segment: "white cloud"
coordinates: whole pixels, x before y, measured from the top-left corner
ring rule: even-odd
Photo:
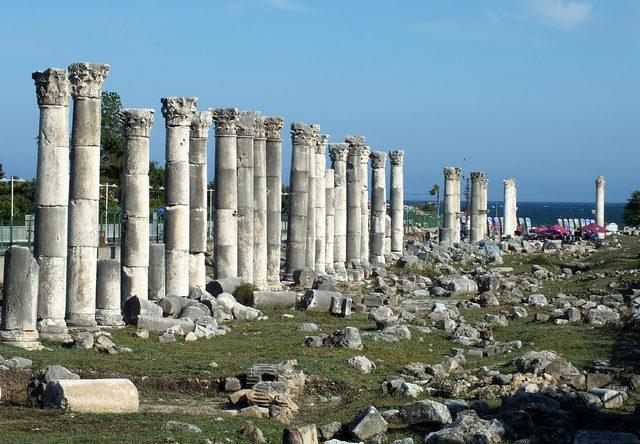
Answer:
[[[570,29],[588,21],[591,15],[592,9],[592,5],[584,1],[570,0],[529,0],[528,3],[533,13],[539,18],[554,26],[563,29]]]

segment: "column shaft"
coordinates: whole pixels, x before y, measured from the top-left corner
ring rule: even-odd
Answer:
[[[390,177],[390,206],[391,228],[391,249],[392,253],[402,253],[404,246],[404,184],[403,173],[404,151],[399,150],[389,152],[389,157],[391,166]]]
[[[502,235],[509,236],[513,236],[517,227],[517,203],[516,184],[515,179],[506,179],[504,182],[504,229]]]
[[[482,240],[486,238],[487,204],[486,196],[487,192],[487,181],[484,172],[471,172],[471,188],[470,211],[470,242],[474,243]]]
[[[325,169],[325,197],[326,219],[325,258],[326,273],[333,276],[335,273],[334,265],[335,255],[335,218],[334,187],[335,179],[334,170],[330,169]]]
[[[361,264],[365,270],[365,274],[368,275],[370,270],[370,231],[369,226],[370,220],[369,197],[369,176],[368,172],[369,168],[369,162],[371,150],[368,146],[364,150],[361,154],[360,163],[361,172],[360,170],[361,188],[361,200],[362,198],[361,209],[362,214],[361,221]]]
[[[318,138],[315,151],[316,203],[315,209],[316,217],[315,270],[321,274],[326,274],[326,181],[325,177],[326,161],[326,148],[329,135],[321,134]]]
[[[317,229],[316,218],[318,193],[317,195],[318,180],[318,176],[315,151],[319,140],[320,134],[319,135],[320,127],[316,124],[310,125],[312,133],[312,137],[310,141],[309,163],[308,170],[309,171],[308,182],[307,211],[307,221],[305,261],[305,267],[315,270],[316,252],[316,237]]]
[[[266,133],[266,176],[267,198],[267,281],[274,286],[279,285],[280,277],[281,244],[282,224],[282,148],[281,131],[285,120],[280,117],[265,117],[264,121]]]
[[[371,232],[370,237],[371,241],[370,262],[375,265],[385,265],[385,258],[384,254],[385,246],[386,208],[386,176],[385,172],[386,158],[386,153],[382,152],[372,152],[370,156],[371,160],[372,170],[371,189],[372,187],[371,210]]]
[[[361,260],[362,238],[362,195],[361,162],[362,154],[365,149],[364,144],[364,137],[360,136],[348,136],[346,140],[349,145],[349,149],[346,167],[347,189],[347,225],[346,268],[350,279],[356,281],[361,280],[364,276]]]
[[[253,149],[254,161],[253,190],[253,210],[254,246],[253,251],[254,255],[253,264],[254,283],[258,289],[267,289],[268,261],[267,238],[267,193],[266,170],[266,137],[264,119],[259,117],[254,134]]]
[[[334,214],[334,262],[333,266],[337,278],[341,280],[347,280],[345,264],[346,260],[347,236],[347,181],[346,164],[349,146],[347,143],[329,144],[330,155],[332,160],[332,166],[334,173],[334,198],[333,202]]]
[[[596,180],[596,223],[601,226],[605,227],[605,190],[606,182],[604,176],[599,176]]]
[[[440,242],[446,245],[451,246],[459,241],[460,236],[459,231],[459,216],[460,208],[459,195],[461,170],[456,167],[448,167],[444,169],[444,198],[443,221],[443,227],[440,231]],[[457,237],[456,230],[458,231]]]

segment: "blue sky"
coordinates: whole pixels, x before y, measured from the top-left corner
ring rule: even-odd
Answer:
[[[181,1],[31,2],[0,0],[0,52],[3,99],[0,105],[0,159],[7,174],[35,177],[38,112],[31,72],[81,61],[108,63],[113,67],[104,89],[119,92],[126,107],[156,108],[156,121],[152,135],[152,159],[164,161],[164,123],[160,113],[160,96],[199,96],[199,109],[222,106],[261,110],[266,115],[281,115],[290,121],[318,122],[334,143],[342,141],[346,134],[363,134],[374,150],[406,149],[405,181],[408,198],[416,197],[441,180],[443,166],[460,166],[464,171],[483,170],[488,174],[490,199],[501,199],[503,177],[515,177],[520,200],[593,201],[595,176],[606,175],[608,201],[625,201],[632,189],[640,188],[640,0],[501,0],[309,1],[297,0]],[[291,141],[287,130],[284,135],[283,173],[287,182]]]

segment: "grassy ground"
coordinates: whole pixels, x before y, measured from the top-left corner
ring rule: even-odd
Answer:
[[[294,318],[282,318],[282,312],[270,312],[268,321],[248,323],[231,323],[232,331],[225,336],[188,343],[160,344],[153,335],[147,340],[136,338],[131,328],[113,333],[115,343],[133,348],[133,352],[116,355],[99,354],[93,350],[68,349],[54,344],[46,344],[49,350],[33,353],[0,345],[0,354],[5,358],[18,355],[33,359],[35,369],[48,364],[61,364],[87,377],[123,376],[131,378],[139,389],[145,412],[131,415],[84,415],[34,410],[27,407],[24,392],[30,371],[9,371],[1,373],[0,434],[5,442],[204,442],[205,438],[236,443],[247,442],[237,433],[246,418],[221,415],[225,395],[217,391],[217,379],[242,373],[252,364],[260,362],[272,363],[296,358],[300,369],[310,376],[295,424],[313,423],[321,425],[334,420],[348,422],[359,409],[369,404],[382,408],[399,406],[407,401],[381,396],[380,385],[386,376],[400,373],[403,366],[410,362],[438,363],[453,345],[446,333],[436,330],[426,335],[412,329],[413,339],[394,344],[365,340],[364,351],[325,348],[313,349],[302,346],[305,333],[295,331],[301,322],[315,322],[325,334],[346,326],[354,326],[363,331],[372,330],[375,324],[360,313],[347,319],[290,311]],[[617,365],[628,365],[625,352],[640,342],[640,336],[622,330],[594,329],[582,324],[562,326],[535,323],[529,318],[510,322],[509,327],[494,329],[495,338],[501,341],[520,339],[526,344],[524,350],[555,350],[581,369],[593,359],[608,359]],[[601,250],[586,264],[585,273],[597,271],[638,267],[640,244],[636,238],[623,238],[626,248],[618,253]],[[466,369],[488,366],[505,371],[512,371],[513,354],[468,361]],[[363,375],[346,365],[347,358],[363,354],[379,366],[372,375]],[[198,435],[164,431],[161,426],[168,420],[186,421],[201,427],[205,433]],[[263,430],[268,442],[279,443],[283,426],[275,422],[254,419],[255,423]],[[548,259],[533,255],[529,257],[508,258],[507,262],[522,262],[525,268],[536,262],[549,265]],[[579,276],[562,283],[577,291],[586,291],[595,281],[581,281]],[[496,309],[476,309],[462,312],[468,321],[479,319]],[[566,264],[550,264],[562,268]],[[162,412],[150,412],[151,407]]]

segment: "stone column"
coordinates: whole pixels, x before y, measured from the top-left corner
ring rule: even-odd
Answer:
[[[439,241],[445,245],[450,246],[457,242],[455,234],[460,205],[458,192],[459,192],[461,169],[456,167],[446,167],[444,170],[444,198],[443,221],[443,226],[440,230]],[[457,238],[459,243],[459,232]]]
[[[605,225],[605,190],[606,182],[604,176],[598,176],[595,182],[596,184],[596,223],[604,228]]]
[[[379,266],[384,266],[385,262],[385,238],[386,216],[386,175],[385,171],[386,159],[386,153],[382,152],[372,152],[370,156],[371,160],[372,172],[371,186],[372,190],[371,205],[371,232],[370,236],[371,242],[370,263]]]
[[[258,289],[267,290],[268,259],[267,244],[267,190],[266,167],[266,132],[264,119],[259,117],[254,131],[253,148],[254,167],[253,178],[253,225],[254,229],[253,238],[254,243],[253,252],[253,266],[254,284]]]
[[[362,215],[361,220],[361,263],[365,271],[365,275],[368,276],[370,272],[370,231],[369,227],[370,219],[369,196],[369,176],[368,172],[369,168],[369,163],[371,151],[370,147],[365,147],[361,154],[360,163],[361,172],[360,173],[360,177],[362,186],[361,191],[361,197],[362,201],[361,206]]]
[[[325,134],[320,134],[318,138],[315,149],[316,202],[315,210],[316,220],[315,264],[315,270],[321,274],[326,274],[326,180],[325,176],[326,164],[326,149],[329,136]]]
[[[37,99],[40,110],[40,124],[38,140],[38,156],[36,188],[35,255],[40,268],[38,308],[38,329],[42,338],[53,340],[68,339],[65,318],[67,275],[67,218],[69,191],[69,114],[70,86],[66,69],[51,68],[41,72],[33,72],[32,77],[35,82]]]
[[[403,174],[404,150],[389,151],[389,157],[391,166],[390,177],[390,206],[391,228],[391,253],[402,253],[404,248],[404,183]]]
[[[245,283],[254,283],[253,271],[254,261],[254,217],[253,213],[254,185],[254,152],[253,143],[256,124],[259,114],[254,111],[240,111],[237,129],[237,154],[238,218],[237,223],[238,235],[238,276],[244,279]]]
[[[320,132],[320,126],[317,124],[311,124],[312,136],[310,142],[309,163],[309,167],[307,207],[307,223],[306,242],[305,267],[310,269],[315,270],[316,252],[316,242],[317,226],[316,219],[318,192],[317,194],[318,180],[318,176],[316,156],[315,151],[319,142]]]
[[[452,240],[454,244],[459,244],[461,241],[461,214],[462,216],[461,207],[461,181],[459,180],[453,182],[454,192],[454,210],[455,214],[454,221],[454,228],[452,232]]]
[[[347,136],[346,141],[349,146],[348,156],[346,166],[347,192],[347,229],[346,252],[346,267],[349,278],[354,281],[358,281],[364,279],[364,272],[361,261],[362,235],[362,186],[361,174],[362,170],[361,165],[362,153],[366,150],[363,136]]]
[[[517,206],[516,183],[515,179],[505,179],[504,181],[504,230],[502,234],[506,236],[513,236],[518,225],[517,220]]]
[[[141,299],[148,299],[149,239],[149,140],[155,111],[151,109],[122,109],[121,116],[123,124],[124,141],[122,211],[123,216],[121,228],[121,275],[118,281],[120,285],[119,291],[123,305],[130,297],[137,296]]]
[[[335,259],[335,192],[335,174],[333,169],[325,169],[325,186],[326,230],[325,257],[326,273],[330,275],[335,275],[334,263]]]
[[[190,176],[189,153],[190,128],[192,119],[196,111],[197,97],[168,97],[162,99],[162,113],[165,119],[166,132],[165,169],[165,198],[166,210],[164,218],[165,258],[165,291],[167,296],[174,296],[187,297],[189,293],[189,209],[190,195],[189,186]]]
[[[219,109],[211,110],[215,127],[215,190],[214,250],[214,275],[215,279],[230,277],[237,277],[238,273],[237,213],[238,209],[236,129],[238,118],[238,111],[234,108]]]
[[[71,64],[68,69],[74,103],[72,132],[68,224],[67,300],[66,313],[67,327],[92,328],[97,326],[95,318],[96,293],[97,251],[99,240],[99,188],[100,166],[101,102],[102,85],[109,72],[109,65],[83,63]]]
[[[150,259],[149,264],[148,299],[155,300],[165,297],[165,244],[151,244],[149,255]]]
[[[100,259],[97,263],[97,274],[96,319],[99,326],[115,327],[124,325],[121,309],[121,303],[124,303],[121,297],[121,267],[120,262],[116,259]],[[144,294],[145,300],[147,295]]]
[[[207,150],[209,130],[212,122],[212,117],[210,111],[202,111],[195,114],[191,122],[189,148],[189,161],[190,175],[189,192],[190,196],[189,205],[189,286],[204,290],[206,286],[206,277],[205,254],[207,247]]]
[[[471,172],[471,188],[470,211],[470,242],[472,243],[480,241],[486,238],[487,206],[487,180],[484,172]]]
[[[291,124],[292,146],[292,155],[290,179],[290,191],[286,259],[287,278],[291,276],[295,270],[304,268],[306,261],[307,231],[307,214],[309,203],[309,186],[311,147],[314,139],[311,127],[305,123],[295,122]]]
[[[267,203],[267,282],[274,288],[280,286],[280,261],[281,257],[282,207],[282,145],[281,132],[284,122],[283,117],[265,117],[264,122],[266,134],[266,183],[267,191],[266,195]]]
[[[334,213],[334,260],[333,267],[335,271],[337,280],[347,280],[345,264],[346,260],[347,234],[347,181],[346,164],[349,147],[348,143],[337,143],[328,145],[334,173],[334,197],[333,201]]]
[[[386,214],[385,219],[385,252],[385,256],[391,254],[391,218],[389,214]]]

